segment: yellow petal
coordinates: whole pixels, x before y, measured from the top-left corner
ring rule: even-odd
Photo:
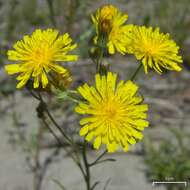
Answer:
[[[118,146],[114,143],[110,143],[108,144],[107,145],[107,149],[109,153],[112,153],[116,151],[117,147]]]
[[[51,64],[50,67],[51,69],[58,73],[63,74],[69,71],[63,67],[56,64]]]
[[[39,80],[38,76],[34,78],[33,88],[34,86],[34,88],[38,88],[39,86]]]
[[[42,72],[41,78],[42,82],[42,87],[45,88],[46,87],[48,83],[48,79],[45,72]]]
[[[10,75],[15,74],[20,72],[20,64],[8,64],[10,65],[5,65],[5,69],[8,74]]]
[[[88,142],[91,141],[94,136],[94,132],[92,132],[88,133],[88,134],[85,138]]]
[[[111,42],[109,42],[107,46],[108,46],[108,51],[110,54],[114,54],[115,53],[115,49],[113,43]]]
[[[83,126],[80,130],[80,136],[83,136],[87,134],[88,132],[88,125]]]
[[[17,84],[16,88],[19,88],[17,89],[21,88],[25,85],[27,81],[26,80],[22,80]]]
[[[31,72],[27,72],[29,73],[23,73],[21,74],[17,77],[18,78],[16,79],[21,81],[17,84],[16,88],[21,88],[26,84],[29,79],[31,75]]]
[[[99,136],[95,138],[97,139],[94,140],[93,146],[95,149],[99,149],[99,148],[101,144],[101,137]]]
[[[133,145],[137,142],[136,141],[132,136],[131,138],[127,139],[128,142]]]

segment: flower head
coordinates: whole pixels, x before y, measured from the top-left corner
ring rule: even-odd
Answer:
[[[144,67],[145,72],[148,73],[148,67],[152,69],[155,69],[158,73],[162,73],[162,68],[164,68],[170,70],[181,71],[181,67],[177,64],[182,62],[182,57],[178,55],[179,48],[174,41],[170,38],[169,34],[164,34],[159,32],[159,28],[154,29],[153,31],[152,27],[147,28],[144,26],[140,27],[138,26],[134,26],[132,30],[132,32],[130,36],[131,40],[129,45],[130,50],[129,53],[131,53],[135,55],[138,60],[142,60],[142,63]]]
[[[95,44],[97,44],[100,39],[101,41],[102,36],[106,37],[106,45],[110,54],[114,54],[115,50],[121,53],[121,54],[125,54],[127,50],[126,49],[126,41],[127,43],[128,39],[126,36],[129,31],[130,30],[132,25],[124,25],[128,18],[128,14],[124,14],[115,7],[112,5],[105,5],[97,10],[95,15],[92,15],[92,20],[96,28],[96,35],[94,39]]]
[[[41,82],[43,88],[47,87],[48,81],[48,73],[53,72],[53,74],[57,73],[58,74],[65,77],[69,76],[68,74],[68,70],[56,63],[56,62],[67,61],[77,61],[77,55],[68,55],[68,52],[72,50],[76,47],[76,44],[72,44],[72,40],[67,33],[63,35],[59,35],[59,31],[51,29],[44,30],[38,29],[33,32],[31,36],[26,35],[23,39],[19,41],[14,44],[14,50],[8,50],[8,59],[14,61],[18,62],[15,64],[9,64],[5,66],[5,70],[6,70],[8,74],[19,74],[17,78],[18,81],[17,88],[20,88],[24,86],[30,78],[33,78],[33,87],[38,88]]]
[[[108,152],[112,152],[116,151],[119,146],[123,148],[126,152],[128,149],[128,144],[135,144],[137,139],[142,139],[143,136],[141,131],[148,126],[148,121],[146,121],[147,115],[145,112],[148,110],[148,106],[146,104],[142,104],[142,97],[137,96],[138,86],[131,81],[125,82],[121,80],[116,86],[117,75],[110,72],[108,72],[107,76],[101,76],[97,73],[96,76],[95,87],[91,85],[91,87],[86,84],[78,88],[79,92],[87,102],[80,102],[78,106],[74,110],[80,114],[84,114],[87,116],[79,121],[82,126],[80,131],[80,135],[85,137],[87,141],[95,140],[93,144],[95,149],[99,149],[101,144],[106,144]]]

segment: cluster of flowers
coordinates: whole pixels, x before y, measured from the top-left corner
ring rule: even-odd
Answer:
[[[93,141],[93,147],[98,150],[102,143],[106,145],[108,152],[114,152],[120,147],[127,152],[129,144],[135,144],[137,140],[143,137],[142,132],[149,124],[147,120],[147,114],[148,106],[143,103],[143,98],[138,95],[138,87],[134,82],[121,80],[117,83],[117,74],[108,71],[106,74],[97,73],[95,76],[95,84],[93,87],[86,84],[78,88],[78,92],[83,98],[76,107],[75,111],[86,116],[80,120],[81,129],[79,135],[84,136],[87,141]],[[151,27],[139,26],[127,24],[128,15],[122,12],[112,5],[105,5],[97,10],[95,14],[91,16],[96,30],[96,34],[94,38],[94,45],[101,44],[102,39],[104,39],[106,50],[111,54],[118,52],[124,55],[131,54],[135,56],[144,67],[145,73],[148,73],[149,68],[161,73],[163,68],[171,70],[180,71],[181,67],[177,64],[182,63],[182,59],[178,52],[179,48],[169,35],[161,33],[158,28],[154,29]],[[9,64],[4,67],[8,74],[18,74],[17,80],[18,80],[17,88],[21,88],[26,85],[29,80],[32,81],[34,89],[41,88],[45,88],[55,83],[55,78],[63,81],[67,84],[72,80],[68,70],[60,65],[59,62],[64,62],[77,61],[78,55],[67,54],[78,46],[72,42],[69,34],[59,35],[58,31],[54,29],[50,29],[44,30],[38,29],[30,36],[26,35],[22,40],[15,43],[14,50],[8,50],[8,60],[17,61],[17,64]]]

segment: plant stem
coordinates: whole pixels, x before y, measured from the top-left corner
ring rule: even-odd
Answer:
[[[54,132],[46,121],[45,118],[42,118],[42,120],[46,126],[49,130],[51,134],[52,134],[59,144],[59,145],[63,146],[63,144],[61,140],[59,138]],[[81,171],[84,177],[85,177],[85,173],[79,160],[77,156],[77,159],[75,158],[71,155],[71,157],[73,160],[77,165]],[[68,153],[66,149],[64,150]]]
[[[66,147],[65,149],[66,153],[70,154],[71,157],[76,164],[79,168],[86,182],[86,175],[81,163],[80,160],[78,153],[78,149],[72,140],[69,139],[69,145],[71,145],[75,154],[76,158],[66,150]],[[54,124],[59,130],[64,137],[66,137],[67,136],[61,128],[57,123],[53,117],[50,113],[45,102],[44,102],[42,97],[40,93],[39,92],[39,97],[31,91],[29,89],[29,91],[33,97],[39,101],[44,105],[45,105],[46,110],[45,108],[45,110],[48,115],[48,116],[52,121]],[[42,118],[41,118],[45,125],[49,130],[50,132],[55,138],[59,144],[59,145],[64,146],[62,142],[59,138],[50,127],[49,124],[48,124],[42,114]]]
[[[43,116],[42,120],[45,125],[48,129],[49,131],[54,137],[59,144],[62,145],[62,143],[58,136],[56,134],[51,128],[47,122],[46,121],[44,117]]]
[[[35,162],[34,171],[34,190],[39,190],[41,189],[42,179],[43,178],[40,173],[41,164],[40,161],[40,142],[43,132],[43,128],[41,125],[38,129],[38,133],[36,137],[37,142],[36,144],[36,148],[34,158],[34,164]]]
[[[105,36],[101,36],[101,37],[98,43],[98,48],[99,52],[96,60],[96,72],[102,74],[104,74],[105,70],[104,72],[105,69],[103,69],[102,61],[104,56],[104,52],[105,40]]]
[[[68,153],[79,168],[81,172],[86,183],[87,190],[91,190],[90,183],[90,167],[87,160],[86,149],[86,142],[84,142],[82,151],[82,155],[84,166],[85,168],[83,169],[78,152],[78,148],[76,145],[65,133],[55,120],[49,111],[47,107],[47,105],[43,99],[40,93],[38,93],[38,97],[36,94],[29,90],[29,91],[34,98],[38,100],[42,104],[43,108],[42,112],[44,110],[47,114],[50,119],[55,126],[61,133],[66,139],[68,142],[69,140],[69,144],[73,149],[74,154],[75,152],[75,156],[74,156],[71,154],[69,152],[66,148],[64,150]],[[64,146],[62,142],[46,121],[43,114],[44,113],[41,113],[41,117],[40,117],[47,128],[57,141],[59,145]]]
[[[65,136],[65,138],[70,144],[74,143],[72,141],[63,130],[55,120],[51,114],[47,107],[47,105],[44,101],[40,93],[39,92],[39,97],[40,101],[44,106],[45,104],[44,108],[48,116],[52,122],[60,132],[63,136],[64,138]]]
[[[96,164],[107,152],[107,150],[105,150],[102,154],[98,156],[96,160],[90,164],[89,165],[90,167]]]
[[[75,148],[73,143],[72,142],[73,147],[76,157],[75,159],[75,157],[71,155],[71,157],[76,164],[79,168],[80,169],[82,174],[84,178],[86,177],[85,173],[80,162],[80,160],[76,151],[77,151],[76,148],[76,146]],[[61,140],[59,138],[50,127],[48,123],[46,122],[45,118],[42,118],[42,120],[46,126],[49,130],[50,132],[61,146],[63,146],[63,144]],[[65,149],[65,150],[67,153],[69,152]]]
[[[142,64],[141,62],[135,71],[131,78],[131,81],[134,81],[135,78],[139,72],[142,66]]]
[[[39,98],[42,103],[46,105],[45,108],[46,110],[45,110],[47,114],[53,123],[59,130],[64,137],[69,141],[71,147],[72,147],[75,154],[76,158],[71,154],[71,157],[76,164],[79,168],[86,182],[86,175],[83,168],[81,163],[80,160],[78,153],[78,149],[77,148],[75,143],[74,145],[74,143],[65,133],[62,129],[57,123],[53,117],[50,113],[48,109],[47,110],[47,105],[46,104],[43,100],[41,95],[39,92]],[[58,141],[60,144],[61,146],[62,144],[62,143],[53,131],[51,129],[51,132]],[[50,129],[52,128],[48,127],[50,131]],[[66,148],[65,151],[67,152]],[[47,122],[46,123],[47,125]]]
[[[85,180],[86,184],[86,188],[87,190],[91,190],[90,179],[91,181],[90,176],[90,168],[87,160],[87,156],[86,153],[87,155],[86,145],[86,141],[84,141],[82,153],[82,156],[85,168],[86,173]]]

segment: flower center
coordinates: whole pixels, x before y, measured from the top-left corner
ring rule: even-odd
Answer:
[[[48,64],[51,60],[52,56],[52,53],[50,49],[48,48],[50,47],[44,46],[44,47],[42,46],[37,48],[36,48],[31,55],[31,59],[33,63],[38,65],[41,66]]]
[[[107,104],[109,105],[105,106],[103,116],[107,119],[111,120],[114,119],[117,113],[117,109],[115,105],[111,104]]]
[[[147,56],[148,55],[155,55],[156,51],[157,53],[157,48],[154,44],[150,43],[146,43],[145,46]]]

